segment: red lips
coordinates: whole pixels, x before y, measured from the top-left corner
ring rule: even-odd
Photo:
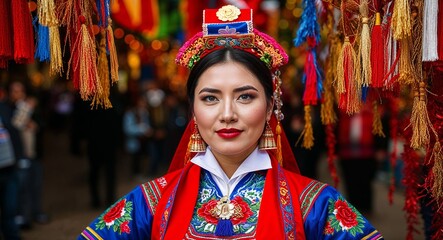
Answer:
[[[228,128],[230,129],[221,129],[215,132],[221,137],[224,138],[232,138],[236,137],[241,134],[242,131],[238,129],[232,128]]]

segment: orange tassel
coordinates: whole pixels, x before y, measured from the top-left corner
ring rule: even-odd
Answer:
[[[416,149],[423,148],[428,146],[430,141],[429,127],[432,127],[432,125],[429,125],[430,122],[426,106],[425,83],[420,81],[419,89],[414,91],[414,99],[411,116],[410,123],[412,126],[411,148]]]
[[[112,105],[109,99],[110,91],[110,83],[108,62],[106,50],[106,34],[103,29],[101,32],[101,38],[99,48],[99,55],[97,69],[98,69],[97,90],[91,102],[91,106],[96,108],[100,106],[106,109],[111,108]]]
[[[431,191],[432,195],[437,202],[440,207],[442,206],[443,200],[443,158],[442,147],[437,137],[432,153],[431,157],[433,164],[431,171],[432,173],[432,179]]]
[[[312,123],[311,110],[311,106],[309,105],[305,105],[304,108],[304,116],[305,124],[304,129],[302,133],[303,137],[302,147],[306,148],[307,149],[311,149],[314,145],[314,140]]]
[[[377,101],[374,101],[373,104],[373,118],[372,133],[375,135],[382,137],[386,137],[383,131],[383,128],[381,120],[381,116],[378,110],[378,108]]]
[[[108,21],[107,34],[108,43],[108,47],[110,56],[110,65],[111,69],[110,70],[112,83],[113,83],[117,82],[119,78],[118,71],[119,66],[118,63],[117,51],[116,49],[112,27],[112,21],[109,17]]]
[[[282,166],[283,166],[282,152],[281,135],[281,129],[280,122],[278,122],[276,128],[277,141],[276,142],[277,148],[277,152],[276,156],[278,161],[281,167]]]
[[[79,73],[78,75],[79,79],[78,83],[79,85],[79,90],[82,100],[90,100],[95,94],[97,90],[96,81],[97,83],[98,75],[96,64],[97,59],[95,42],[90,32],[85,24],[86,20],[84,16],[80,16],[79,19],[81,24],[81,28],[75,40],[73,49],[78,53],[73,55],[77,55],[76,59],[73,59],[72,55],[70,60],[69,65],[73,64],[73,70]]]

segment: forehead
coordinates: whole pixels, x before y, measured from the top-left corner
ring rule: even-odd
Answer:
[[[198,80],[197,89],[210,86],[208,87],[228,88],[232,87],[233,88],[244,85],[252,85],[258,88],[263,88],[263,87],[259,80],[248,68],[243,65],[239,63],[233,62],[224,62],[212,66],[205,70],[201,75]]]

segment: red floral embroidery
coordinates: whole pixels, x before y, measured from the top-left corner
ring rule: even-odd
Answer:
[[[128,227],[128,223],[130,222],[127,221],[123,222],[120,226],[120,228],[122,233],[128,233],[129,235],[130,231],[131,231],[129,225]]]
[[[335,204],[334,208],[336,208],[334,212],[336,216],[336,219],[341,223],[339,224],[348,229],[358,225],[357,216],[355,212],[349,207],[346,201],[338,200]]]
[[[206,222],[210,223],[215,224],[219,221],[218,220],[215,210],[217,205],[218,200],[213,199],[202,205],[201,208],[198,209],[197,213],[199,216],[204,218]]]
[[[234,213],[232,217],[231,216],[231,220],[234,225],[243,223],[247,221],[247,219],[253,215],[253,213],[250,208],[248,204],[239,196],[237,196],[230,202],[234,204]]]
[[[126,199],[123,199],[112,207],[106,214],[103,218],[104,222],[108,225],[109,224],[113,224],[114,221],[124,215],[124,208],[126,203]]]
[[[324,234],[326,235],[330,235],[334,233],[334,227],[333,229],[329,220],[328,222],[327,220],[326,225],[324,229]]]

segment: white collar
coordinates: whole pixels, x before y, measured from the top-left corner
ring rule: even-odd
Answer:
[[[218,162],[211,151],[210,147],[207,147],[206,152],[198,154],[190,161],[208,171],[212,174],[223,180],[226,183],[232,182],[239,177],[241,178],[248,173],[272,168],[270,157],[266,151],[262,151],[257,148],[248,156],[238,168],[229,180],[227,176],[220,166]]]

